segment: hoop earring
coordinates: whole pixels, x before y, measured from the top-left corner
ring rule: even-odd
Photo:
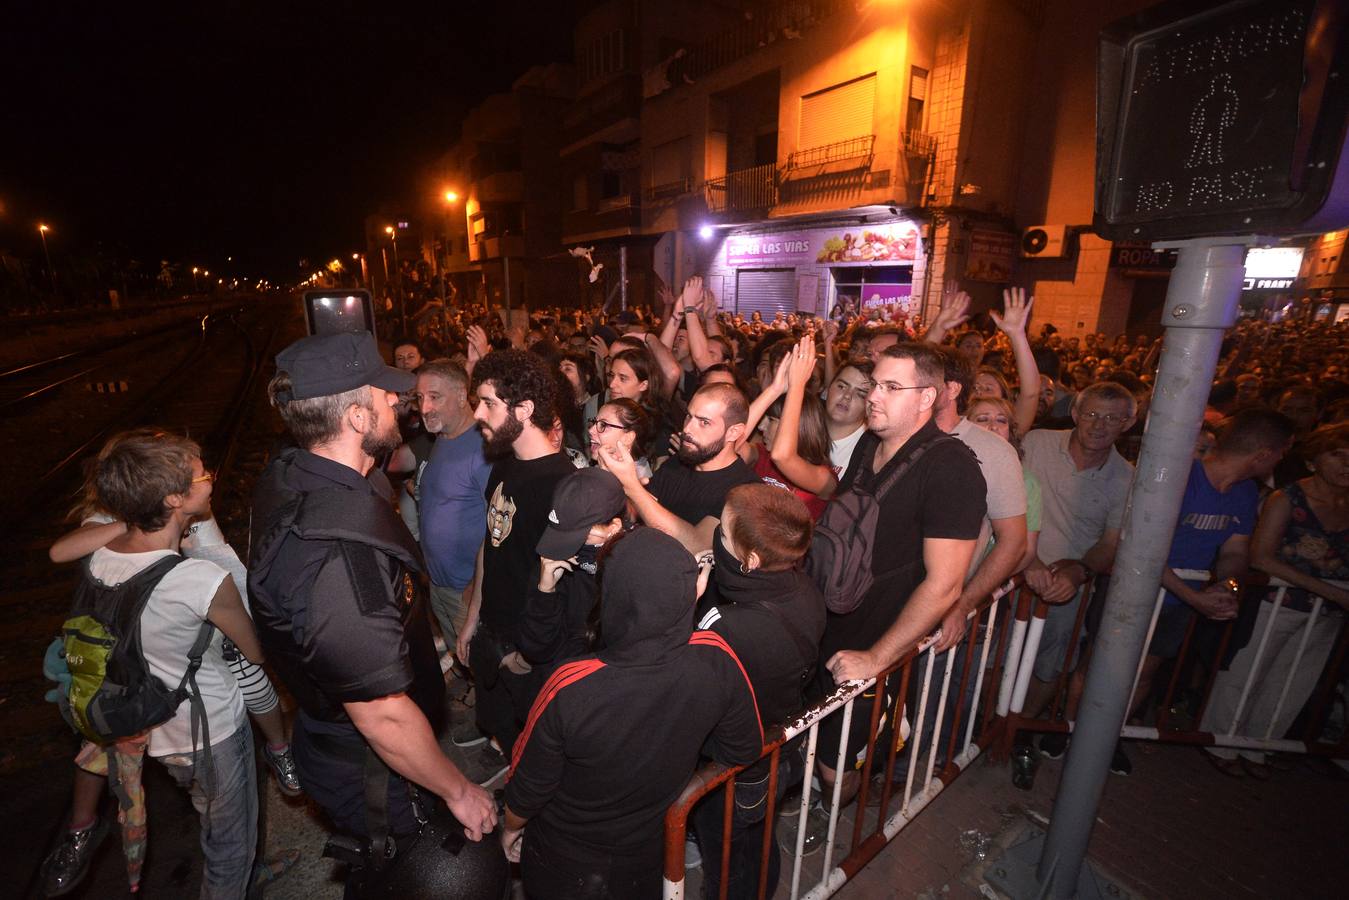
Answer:
[[[742,560],[739,564],[739,570],[742,575],[749,575],[752,571],[748,569]]]

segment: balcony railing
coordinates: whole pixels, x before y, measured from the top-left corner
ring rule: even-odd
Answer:
[[[795,151],[789,155],[787,165],[788,170],[817,167],[845,162],[857,162],[856,168],[865,168],[869,166],[874,154],[875,135],[867,135],[834,142],[826,145]]]
[[[934,135],[914,130],[909,130],[904,133],[904,150],[907,155],[928,159],[935,156],[937,140]]]
[[[730,173],[722,177],[706,181],[703,186],[707,208],[711,212],[764,210],[776,205],[778,198],[778,179],[776,166],[772,163]]]
[[[689,50],[685,55],[672,61],[667,72],[668,85],[675,86],[684,83],[684,79],[695,80],[762,48],[796,38],[825,19],[839,13],[856,10],[856,0],[801,0],[791,3],[766,3],[749,10],[745,19],[730,29]]]
[[[690,192],[692,186],[690,178],[686,176],[677,180],[649,186],[645,193],[646,199],[651,202],[675,199]]]

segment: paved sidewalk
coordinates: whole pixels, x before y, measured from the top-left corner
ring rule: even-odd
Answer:
[[[1344,850],[1349,828],[1349,781],[1321,761],[1292,758],[1287,771],[1276,771],[1269,782],[1229,778],[1212,769],[1194,747],[1125,742],[1135,769],[1130,777],[1109,776],[1090,845],[1091,859],[1135,897],[1239,900],[1342,897],[1349,893],[1349,854]],[[976,898],[996,895],[981,893],[983,864],[962,843],[962,834],[971,830],[1006,841],[1025,830],[1025,824],[1044,820],[1051,811],[1064,761],[1043,760],[1031,792],[1012,787],[1009,767],[980,760],[973,765],[836,896],[850,900],[890,898]],[[990,862],[998,852],[996,845],[989,850]]]

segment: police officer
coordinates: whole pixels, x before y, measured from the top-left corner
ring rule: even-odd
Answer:
[[[416,386],[412,374],[385,366],[370,332],[307,336],[281,351],[268,392],[297,446],[278,453],[261,478],[254,499],[249,588],[259,635],[277,672],[300,706],[292,740],[300,778],[308,793],[348,837],[348,856],[356,863],[347,884],[352,894],[420,827],[415,784],[442,798],[473,841],[495,828],[496,810],[490,795],[467,779],[440,750],[433,729],[443,707],[443,684],[424,600],[412,574],[422,569],[417,545],[391,505],[391,487],[374,460],[400,445],[395,409],[398,393]]]

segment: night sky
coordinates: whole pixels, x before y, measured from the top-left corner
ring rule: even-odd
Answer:
[[[363,217],[382,203],[411,198],[420,170],[456,140],[463,114],[486,95],[504,89],[531,64],[571,60],[574,3],[326,2],[68,4],[48,2],[7,3],[0,38],[0,249],[22,255],[34,252],[38,220],[51,224],[54,252],[106,251],[204,265],[233,274],[292,280],[300,256],[316,261],[360,247]]]

